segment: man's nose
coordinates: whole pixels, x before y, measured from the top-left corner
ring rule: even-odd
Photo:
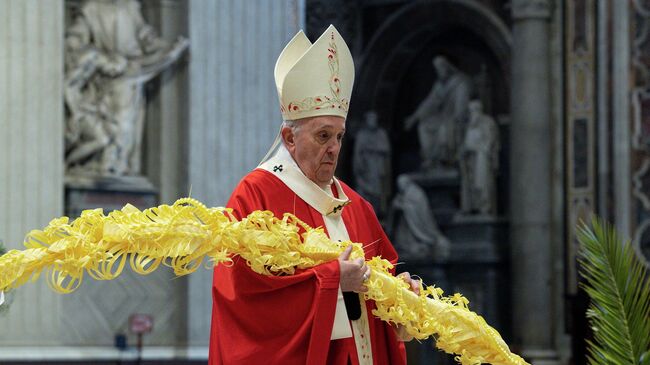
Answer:
[[[341,141],[337,139],[333,139],[335,140],[329,144],[328,147],[327,152],[331,154],[337,154],[341,147]]]

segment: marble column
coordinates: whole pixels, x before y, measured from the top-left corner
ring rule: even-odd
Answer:
[[[630,91],[632,86],[630,82],[630,71],[631,37],[629,1],[613,1],[611,5],[612,11],[611,21],[612,25],[611,45],[613,54],[612,61],[612,84],[611,88],[612,102],[612,130],[613,134],[612,161],[616,161],[612,167],[614,217],[616,229],[621,237],[631,237],[633,232],[631,225],[633,220],[632,213],[632,172],[630,145],[632,140],[631,135]]]
[[[22,249],[23,238],[29,230],[45,226],[52,218],[63,214],[63,141],[64,119],[62,86],[63,74],[63,49],[64,5],[62,0],[43,1],[35,0],[0,0],[0,13],[3,19],[0,29],[0,237],[8,249]],[[13,302],[8,312],[0,314],[0,363],[17,353],[16,346],[30,347],[60,344],[59,316],[60,296],[49,289],[43,280],[25,285],[14,292]]]
[[[514,343],[521,349],[521,353],[534,364],[557,364],[557,355],[554,349],[552,265],[551,260],[552,245],[551,234],[551,186],[552,138],[550,80],[549,25],[551,14],[551,0],[513,0],[512,5],[513,31],[512,82],[511,171],[510,211],[511,215],[511,266],[513,290],[513,325]]]
[[[192,196],[211,206],[223,206],[239,180],[248,172],[255,168],[279,131],[281,120],[273,74],[274,62],[284,46],[304,23],[304,3],[300,0],[285,0],[279,1],[257,0],[244,1],[238,0],[193,0],[188,2],[190,51],[189,77],[190,91],[187,174]],[[189,276],[188,297],[188,343],[198,354],[208,343],[211,312],[211,271],[201,270]]]
[[[192,43],[189,52],[148,85],[145,143],[145,174],[159,190],[161,204],[170,204],[178,198],[188,194],[186,161],[187,155],[188,99],[184,96],[188,94],[188,80],[187,75],[189,54],[191,53]],[[171,43],[180,36],[188,37],[188,2],[181,0],[161,0],[154,2],[143,2],[143,13],[147,21],[159,32],[160,36]]]

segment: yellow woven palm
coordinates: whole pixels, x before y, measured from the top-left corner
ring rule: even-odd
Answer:
[[[321,228],[312,228],[289,213],[280,220],[267,211],[255,211],[239,222],[226,208],[208,208],[196,200],[185,198],[177,201],[171,206],[165,205],[141,211],[130,205],[106,215],[100,209],[83,211],[81,217],[71,222],[65,217],[53,219],[45,229],[30,231],[25,240],[26,250],[12,250],[0,257],[0,291],[16,288],[29,280],[36,280],[41,273],[46,273],[48,283],[56,292],[69,293],[80,287],[85,273],[97,280],[110,280],[120,275],[127,261],[136,273],[150,274],[162,264],[171,267],[177,275],[186,275],[198,269],[207,257],[214,265],[231,263],[231,255],[238,255],[245,259],[255,272],[266,275],[293,274],[296,268],[309,268],[328,261],[335,260],[346,247],[353,245],[352,258],[363,257],[361,245],[350,242],[331,242]],[[440,288],[427,287],[418,295],[413,293],[405,282],[389,273],[392,266],[387,260],[376,257],[366,263],[372,270],[365,298],[375,300],[377,308],[372,313],[383,320],[404,326],[409,334],[421,340],[435,335],[437,347],[445,352],[457,355],[456,359],[464,365],[485,363],[498,364],[527,364],[524,360],[510,351],[498,332],[488,325],[483,318],[468,309],[466,299],[459,294],[444,298]],[[301,226],[305,232],[300,234]]]

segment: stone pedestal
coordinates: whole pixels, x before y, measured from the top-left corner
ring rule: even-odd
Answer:
[[[445,261],[420,260],[412,259],[396,268],[398,272],[407,271],[422,278],[425,283],[442,288],[447,296],[459,292],[470,300],[470,309],[484,317],[488,323],[499,331],[508,343],[510,336],[510,328],[508,307],[509,303],[508,260],[508,228],[507,220],[488,216],[466,215],[459,214],[459,196],[460,182],[458,174],[455,170],[450,169],[412,175],[414,181],[424,188],[441,231],[451,241],[451,256]],[[408,344],[408,356],[410,364],[454,364],[453,356],[434,350],[435,345],[431,339],[421,343],[413,342]]]
[[[510,324],[508,320],[509,313],[506,309],[509,303],[508,260],[508,225],[506,220],[490,217],[471,216],[467,217],[456,217],[453,222],[445,227],[445,232],[452,243],[451,256],[445,266],[451,284],[447,291],[448,295],[459,291],[470,300],[470,308],[485,318],[488,323],[499,331],[507,342],[510,338]]]
[[[136,338],[128,332],[128,317],[136,312],[152,315],[154,319],[154,330],[143,339],[146,346],[174,346],[185,341],[184,320],[185,297],[177,294],[184,292],[185,280],[175,280],[175,276],[171,270],[162,266],[150,275],[144,276],[134,273],[127,264],[120,276],[114,280],[103,282],[87,278],[76,292],[62,297],[62,308],[60,317],[63,327],[71,330],[65,337],[65,343],[71,345],[100,346],[108,348],[113,346],[116,336],[127,335],[127,345],[132,348],[136,343]],[[73,219],[79,216],[82,210],[102,208],[105,215],[130,203],[141,210],[158,205],[158,193],[143,177],[131,177],[83,179],[78,178],[68,178],[65,198],[66,214]]]
[[[438,224],[444,224],[450,221],[457,213],[459,209],[460,199],[460,176],[458,170],[449,168],[450,169],[437,169],[413,175],[413,180],[425,190]]]
[[[100,208],[104,209],[104,214],[108,214],[111,211],[121,209],[124,205],[129,204],[133,205],[140,209],[150,208],[158,205],[158,192],[154,189],[152,185],[142,178],[107,178],[89,179],[85,181],[81,181],[77,179],[73,182],[66,183],[65,206],[65,214],[72,218],[77,218],[84,209],[91,209]]]

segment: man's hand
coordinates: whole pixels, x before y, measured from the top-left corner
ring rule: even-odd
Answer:
[[[420,281],[418,280],[413,279],[408,272],[404,272],[399,274],[396,276],[406,282],[414,293],[419,295],[421,287]]]
[[[419,295],[421,289],[421,285],[419,280],[413,279],[408,272],[404,272],[397,275],[397,277],[409,284],[410,288],[414,293]],[[405,342],[411,341],[414,337],[408,334],[405,327],[401,325],[393,325],[396,331],[397,336],[400,341]]]
[[[370,276],[370,268],[365,265],[362,258],[350,260],[350,255],[352,250],[352,246],[348,246],[344,252],[340,255],[338,259],[340,267],[340,287],[343,292],[353,292],[362,293],[367,291],[367,288],[364,284],[365,280]]]

